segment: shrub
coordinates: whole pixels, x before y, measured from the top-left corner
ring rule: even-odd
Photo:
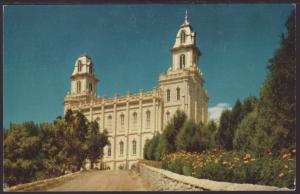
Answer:
[[[171,168],[173,172],[180,174],[183,174],[182,169],[181,159],[179,158],[175,159],[175,160],[172,164]]]
[[[179,150],[188,151],[202,151],[205,147],[203,143],[202,137],[201,130],[202,125],[198,126],[197,124],[192,121],[186,121],[183,126],[180,130],[179,134],[177,135],[176,142],[176,148],[179,152]]]
[[[187,175],[187,176],[191,175],[197,178],[239,183],[246,183],[268,185],[292,188],[294,187],[295,169],[296,165],[295,158],[295,148],[291,151],[287,151],[279,156],[275,156],[270,153],[258,158],[253,153],[226,151],[215,149],[200,153],[182,152],[178,152],[166,155],[162,159],[162,168],[181,174]]]
[[[192,168],[192,161],[187,161],[187,162],[183,164],[182,172],[183,170],[183,175],[187,176],[191,176],[192,174],[193,169]]]

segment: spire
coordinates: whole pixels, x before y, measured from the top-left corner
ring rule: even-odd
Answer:
[[[184,21],[183,25],[189,25],[188,17],[187,10],[186,10],[185,14]]]

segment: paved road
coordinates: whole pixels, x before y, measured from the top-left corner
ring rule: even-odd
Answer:
[[[128,171],[124,170],[108,171],[98,171],[88,171],[77,177],[60,185],[47,190],[50,191],[145,191],[150,190],[148,186],[142,179],[138,174]]]

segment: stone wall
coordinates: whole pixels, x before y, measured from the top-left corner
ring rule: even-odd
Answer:
[[[286,188],[281,188],[270,186],[259,185],[249,184],[239,184],[235,183],[221,182],[213,181],[205,179],[198,179],[190,176],[186,176],[178,174],[165,170],[156,168],[139,163],[139,170],[142,177],[146,180],[150,186],[151,184],[151,189],[155,191],[291,191]]]
[[[42,180],[29,183],[21,184],[17,185],[7,188],[4,189],[5,192],[11,192],[28,191],[42,191],[46,190],[47,187],[52,186],[57,184],[62,183],[65,181],[70,180],[74,178],[82,173],[82,171],[77,172],[68,174],[58,177]]]

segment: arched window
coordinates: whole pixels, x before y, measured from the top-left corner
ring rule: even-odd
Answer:
[[[109,141],[108,143],[107,147],[108,145],[107,149],[107,153],[108,157],[111,157],[111,143]]]
[[[180,100],[180,88],[178,86],[176,90],[177,96],[177,100]]]
[[[135,111],[133,114],[133,120],[132,121],[134,131],[137,127],[137,114]]]
[[[124,114],[121,114],[120,116],[120,120],[121,128],[124,128]]]
[[[185,43],[186,37],[185,31],[183,29],[180,34],[180,41],[181,43]]]
[[[168,123],[170,119],[170,112],[166,112],[166,119]]]
[[[81,91],[81,82],[79,81],[77,81],[77,93],[80,93]]]
[[[98,117],[95,119],[98,124],[100,123],[100,118]]]
[[[150,116],[150,112],[151,111],[147,110],[146,115],[146,127],[149,128],[150,128],[150,118],[151,114]]]
[[[122,140],[119,144],[120,148],[120,156],[123,156],[124,148],[124,144]]]
[[[107,118],[107,128],[110,132],[112,129],[112,117],[110,114]]]
[[[180,69],[184,68],[185,66],[185,55],[183,54],[181,55],[180,56]]]
[[[89,91],[92,92],[93,91],[93,87],[92,83],[89,83]]]
[[[91,63],[89,66],[89,72],[91,75],[93,71],[93,67]]]
[[[136,141],[134,139],[132,142],[132,154],[135,155],[136,155]]]
[[[167,102],[171,101],[170,100],[170,89],[167,89]]]
[[[80,61],[78,61],[78,67],[77,65],[78,69],[78,72],[81,72],[82,68],[82,65]]]

